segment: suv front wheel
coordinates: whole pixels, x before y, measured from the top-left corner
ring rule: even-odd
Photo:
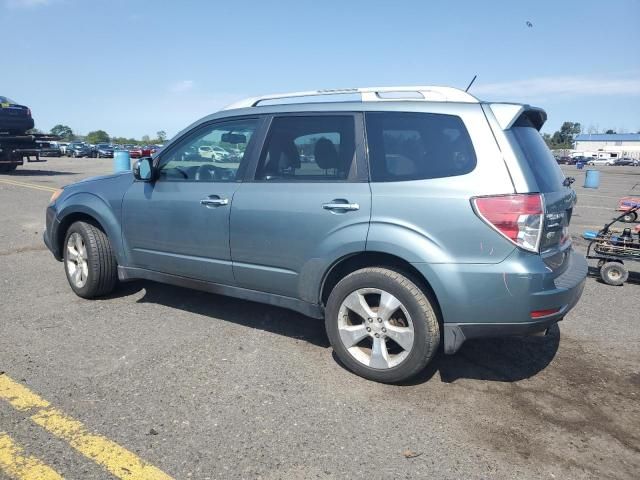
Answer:
[[[103,231],[91,224],[84,222],[75,222],[69,228],[66,234],[64,246],[64,263],[66,275],[70,286],[77,295],[84,298],[92,298],[106,295],[112,292],[117,283],[117,263],[108,238]]]
[[[329,296],[325,312],[325,324],[329,339],[337,356],[345,366],[358,375],[371,380],[388,383],[394,383],[406,380],[423,370],[436,353],[440,342],[440,331],[437,317],[431,301],[419,287],[403,274],[389,269],[375,267],[362,269],[349,274],[336,285]]]

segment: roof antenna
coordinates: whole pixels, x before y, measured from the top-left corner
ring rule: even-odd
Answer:
[[[466,86],[465,92],[469,92],[468,91],[475,81],[477,77],[477,74],[476,74],[471,81],[467,87]]]

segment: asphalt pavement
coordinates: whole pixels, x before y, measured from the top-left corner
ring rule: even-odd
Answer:
[[[3,290],[0,311],[0,459],[0,478],[21,478],[25,471],[38,472],[41,479],[165,478],[186,479],[386,479],[637,478],[640,467],[640,272],[622,287],[611,287],[589,277],[580,304],[548,336],[469,341],[455,356],[440,355],[425,373],[407,385],[391,386],[365,381],[342,368],[332,355],[322,322],[282,309],[149,282],[125,283],[110,297],[89,302],[74,295],[67,283],[61,263],[55,261],[42,242],[44,211],[53,188],[111,170],[111,159],[55,159],[0,175],[0,284]],[[584,170],[563,166],[567,174],[575,177],[579,201],[571,224],[576,249],[583,249],[582,230],[599,228],[612,217],[618,196],[640,191],[640,168],[601,167],[601,188],[583,189]]]

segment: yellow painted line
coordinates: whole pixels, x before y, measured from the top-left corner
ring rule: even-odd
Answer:
[[[7,185],[17,186],[34,189],[46,191],[50,192],[54,192],[58,190],[57,188],[47,186],[12,180],[4,179],[0,179],[0,183],[9,184]]]
[[[83,424],[51,406],[48,402],[19,383],[13,380],[5,374],[0,376],[0,398],[6,401],[19,411],[31,411],[30,419],[53,435],[64,440],[82,454],[103,467],[116,477],[125,480],[173,480],[170,476],[139,458],[138,456],[103,436],[89,432]]]
[[[25,455],[23,449],[12,441],[12,440],[5,432],[0,432],[0,472],[3,472],[10,477],[17,480],[63,480],[63,477],[50,467],[43,463],[38,459],[32,456]]]

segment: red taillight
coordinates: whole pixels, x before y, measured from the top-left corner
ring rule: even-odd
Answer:
[[[558,308],[554,308],[556,309],[550,309],[531,311],[530,316],[535,319],[535,318],[539,318],[544,317],[557,313],[562,309]]]
[[[537,252],[539,247],[543,226],[543,204],[541,194],[515,194],[511,195],[490,196],[473,198],[472,202],[476,212],[483,220],[516,245],[527,250]]]

